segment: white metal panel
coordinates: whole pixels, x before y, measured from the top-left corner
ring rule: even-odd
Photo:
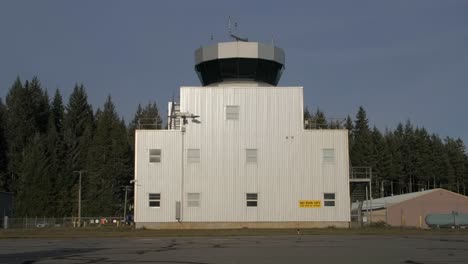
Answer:
[[[256,58],[269,60],[273,60],[279,63],[284,65],[285,61],[285,55],[284,51],[280,48],[267,44],[260,43],[254,42],[249,42],[234,41],[230,42],[218,43],[214,45],[201,47],[195,51],[195,65],[203,62],[217,59],[234,58]]]
[[[181,185],[181,155],[182,151],[181,142],[181,132],[176,130],[136,130],[136,137],[135,154],[136,158],[135,167],[135,202],[136,206],[135,217],[135,222],[168,222],[175,221],[175,202],[180,201]],[[148,193],[161,193],[161,206],[158,208],[150,208],[148,201]],[[161,163],[149,163],[149,149],[161,149]]]
[[[245,58],[258,58],[259,56],[258,51],[259,47],[257,46],[260,44],[253,42],[243,42],[239,41],[237,42],[238,46],[238,57]]]
[[[235,42],[231,42],[219,43],[218,46],[218,58],[222,59],[225,58],[258,58],[258,43],[254,42],[243,42],[237,41]]]
[[[348,135],[346,130],[303,130],[303,91],[302,87],[181,87],[181,112],[189,112],[200,116],[199,123],[188,122],[184,139],[184,153],[188,149],[200,149],[200,163],[184,163],[183,178],[183,193],[200,193],[200,207],[187,207],[187,203],[182,203],[183,213],[182,221],[195,222],[270,221],[350,221],[350,212],[348,166]],[[161,173],[172,174],[169,178],[162,177],[162,198],[167,197],[173,201],[181,200],[181,170],[176,168],[181,152],[174,151],[171,161],[166,160],[163,151],[164,163],[161,167],[174,167],[173,171],[161,169]],[[140,132],[137,138],[137,146],[141,146],[162,144],[166,147],[181,149],[181,131],[173,131],[171,136],[166,132]],[[141,222],[174,221],[174,211],[161,211],[165,216],[154,213],[139,213]],[[225,109],[226,105],[239,105],[239,120],[225,120]],[[336,207],[323,207],[323,195],[326,191],[336,193]],[[324,149],[335,149],[335,163],[327,164],[322,163],[322,150]],[[322,200],[322,208],[299,208],[299,200]],[[246,193],[258,193],[258,207],[246,207]],[[246,149],[257,149],[257,163],[246,163]],[[137,161],[139,177],[152,177],[143,169],[146,165]],[[155,189],[161,187],[155,183],[151,187]],[[138,149],[138,155],[142,155],[142,151]],[[140,193],[137,199],[142,199]]]

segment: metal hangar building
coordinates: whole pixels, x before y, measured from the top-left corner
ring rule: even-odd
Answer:
[[[137,129],[135,138],[135,203],[134,218],[137,228],[282,228],[349,227],[350,217],[348,131],[344,129],[330,130],[326,129],[304,130],[303,87],[277,87],[285,65],[285,55],[283,50],[275,46],[254,42],[238,40],[199,48],[195,52],[195,69],[203,86],[184,86],[180,88],[180,101],[168,103],[169,114],[167,130]]]

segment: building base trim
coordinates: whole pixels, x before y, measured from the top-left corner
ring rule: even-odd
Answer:
[[[329,227],[338,228],[350,228],[350,222],[340,221],[314,221],[312,222],[136,222],[135,224],[136,228],[157,229],[230,229],[257,228],[259,229],[264,228],[268,229],[293,228],[331,228]]]

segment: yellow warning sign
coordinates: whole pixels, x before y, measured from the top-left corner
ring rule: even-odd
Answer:
[[[321,200],[300,200],[299,203],[299,207],[302,208],[320,208],[321,206]]]

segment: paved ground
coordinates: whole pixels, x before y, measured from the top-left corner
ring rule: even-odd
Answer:
[[[371,235],[317,235],[313,236],[224,237],[159,238],[98,238],[54,239],[0,239],[0,263],[186,263],[191,264],[224,263],[403,263],[432,263],[468,263],[468,236],[440,235],[377,236]]]

